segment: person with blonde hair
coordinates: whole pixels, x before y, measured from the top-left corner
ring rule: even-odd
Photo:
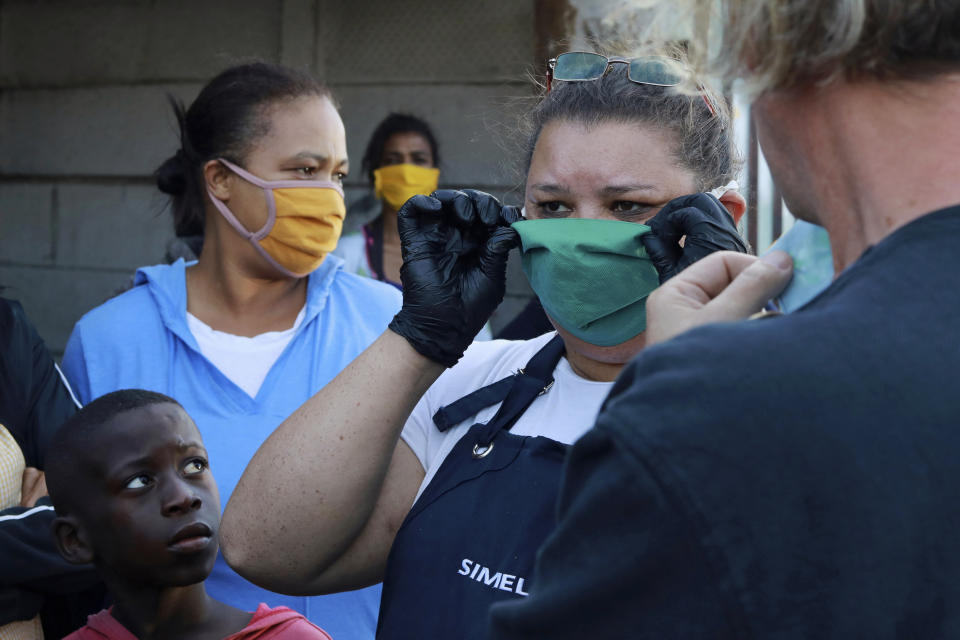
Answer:
[[[752,97],[757,133],[777,186],[794,215],[828,229],[837,276],[826,290],[790,315],[744,322],[789,280],[790,260],[783,252],[761,259],[723,252],[704,258],[654,292],[647,307],[647,347],[623,370],[592,429],[571,448],[558,505],[558,526],[540,549],[529,598],[492,607],[493,638],[960,638],[960,550],[956,543],[960,513],[960,434],[958,430],[960,290],[958,286],[960,224],[960,4],[953,0],[779,0],[694,2],[690,54],[703,71],[741,82]]]

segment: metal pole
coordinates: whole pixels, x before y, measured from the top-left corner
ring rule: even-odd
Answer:
[[[774,186],[773,201],[773,221],[772,219],[773,239],[776,240],[782,234],[783,228],[783,201],[779,190]]]
[[[747,209],[749,213],[747,230],[748,236],[747,240],[752,252],[756,253],[758,244],[758,232],[760,213],[758,203],[758,178],[759,150],[754,119],[751,111],[748,118],[749,137],[748,146],[748,158],[747,177],[748,181],[747,202]]]

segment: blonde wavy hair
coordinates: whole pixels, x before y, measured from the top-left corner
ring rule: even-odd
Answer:
[[[714,77],[726,84],[738,79],[744,82],[744,89],[752,96],[809,82],[829,82],[835,78],[925,79],[945,72],[960,71],[960,0],[667,0],[654,7],[654,19],[647,23],[649,41],[684,41],[690,63],[697,75]],[[649,8],[650,0],[636,2]]]

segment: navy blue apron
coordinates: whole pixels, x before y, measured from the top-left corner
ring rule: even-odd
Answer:
[[[533,356],[526,366],[513,375],[478,390],[437,411],[433,421],[442,432],[502,400],[496,415],[486,424],[476,422],[450,452],[399,528],[389,555],[383,587],[377,638],[486,638],[488,610],[496,601],[528,595],[536,551],[555,526],[555,507],[567,445],[544,437],[516,436],[508,431],[531,403],[552,387],[554,370],[565,350],[558,335]]]

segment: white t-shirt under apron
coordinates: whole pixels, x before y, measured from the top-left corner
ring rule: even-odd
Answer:
[[[230,380],[248,394],[251,398],[255,398],[264,380],[272,367],[294,336],[305,316],[305,308],[301,308],[292,328],[287,330],[263,333],[253,337],[245,337],[215,330],[188,312],[186,316],[189,329],[197,341],[201,353]]]
[[[432,419],[437,410],[480,388],[509,376],[525,365],[557,333],[551,332],[540,337],[525,341],[498,340],[472,343],[458,364],[444,372],[420,400],[405,424],[401,437],[418,458],[426,474],[418,492],[417,499],[431,481],[447,455],[474,423],[490,421],[499,407],[498,402],[443,433],[438,430]],[[554,371],[554,384],[548,392],[536,398],[510,430],[513,434],[523,436],[544,436],[569,445],[593,427],[601,405],[614,383],[586,380],[575,373],[564,356]]]

